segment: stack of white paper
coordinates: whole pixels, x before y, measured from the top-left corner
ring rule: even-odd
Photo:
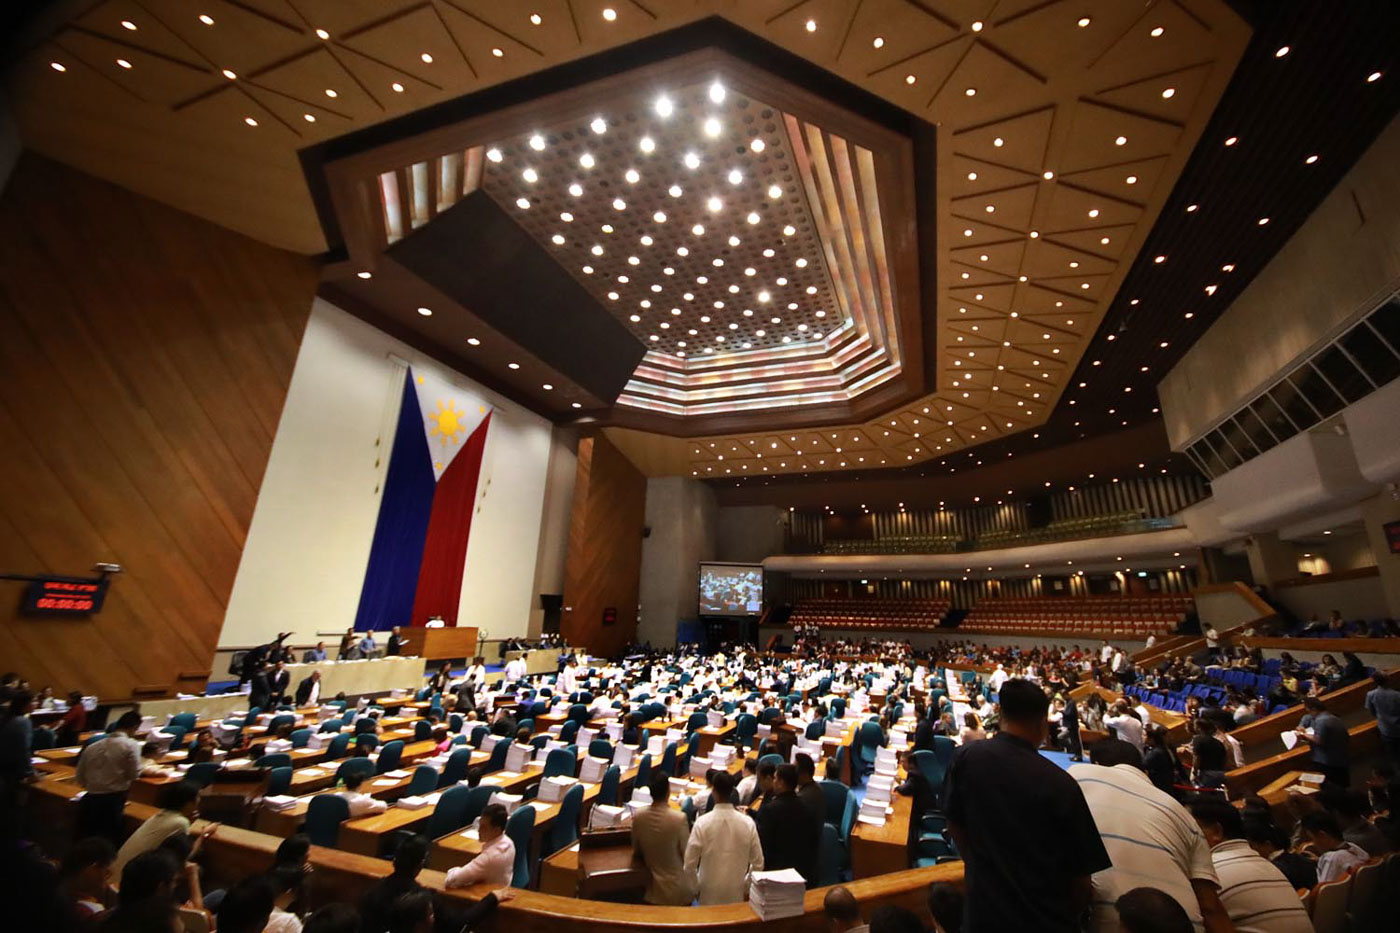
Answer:
[[[429,806],[429,802],[425,797],[419,796],[406,796],[399,798],[394,805],[403,809],[414,810],[421,809]]]
[[[523,801],[523,796],[516,794],[509,794],[497,791],[492,793],[487,804],[500,804],[506,808],[508,814],[512,813],[520,806]]]
[[[649,788],[645,787],[638,787],[633,790],[630,800],[632,804],[648,805],[653,802]]]
[[[508,748],[504,764],[506,769],[519,772],[525,770],[528,765],[533,748],[526,744],[514,743]]]
[[[676,728],[668,728],[665,733],[665,740],[667,743],[676,742],[678,743],[684,740],[685,736],[684,732],[680,729]]]
[[[273,810],[285,810],[294,806],[297,801],[296,797],[289,795],[274,795],[264,797],[263,800],[265,806]]]
[[[578,782],[575,778],[561,775],[556,775],[542,780],[539,785],[538,798],[541,802],[550,803],[561,801],[567,789]]]
[[[732,760],[735,754],[735,747],[726,745],[716,745],[711,749],[710,756],[711,766],[717,768],[726,768]]]
[[[610,762],[606,759],[589,756],[583,760],[580,772],[579,779],[590,784],[600,782]]]
[[[877,751],[875,765],[875,773],[883,775],[894,775],[897,771],[897,758],[896,753],[893,749],[885,748],[879,748]]]
[[[636,753],[636,749],[627,745],[619,744],[615,746],[613,759],[613,763],[618,765],[619,769],[624,771],[630,768]]]
[[[590,822],[590,829],[602,829],[620,826],[630,817],[630,812],[627,808],[603,804],[598,804],[591,809]]]
[[[586,747],[599,735],[598,730],[591,729],[586,727],[580,727],[576,735],[575,744],[581,747]]]
[[[825,734],[829,737],[838,738],[842,737],[848,728],[847,721],[840,719],[828,719],[826,725],[826,730]]]
[[[669,785],[673,796],[681,796],[690,792],[690,784],[686,779],[673,777],[669,779]]]
[[[753,910],[763,921],[803,915],[803,902],[806,889],[805,881],[795,869],[754,872],[751,876],[749,902]]]
[[[291,741],[286,739],[275,739],[268,741],[265,745],[265,751],[270,754],[289,751],[292,747]]]
[[[717,729],[722,728],[725,724],[725,716],[721,710],[712,709],[707,712],[708,727]]]
[[[483,739],[480,747],[480,751],[491,752],[495,746],[501,741],[502,737],[497,735],[488,733]]]
[[[617,742],[621,740],[624,726],[621,722],[614,721],[604,724],[604,732],[606,736],[610,741]]]
[[[711,767],[710,758],[691,755],[689,773],[693,777],[702,778]]]
[[[908,734],[904,730],[896,729],[892,729],[889,734],[890,744],[890,749],[903,749],[908,747]]]
[[[857,818],[859,822],[865,823],[876,826],[883,826],[886,818],[886,801],[871,798],[868,794],[863,801]]]

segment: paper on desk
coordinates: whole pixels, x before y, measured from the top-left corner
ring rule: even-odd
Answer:
[[[372,786],[379,787],[390,787],[395,786],[400,782],[396,779],[390,778],[384,778],[373,781]]]
[[[1299,737],[1296,731],[1285,731],[1279,735],[1286,749],[1291,750],[1296,747],[1299,741]]]
[[[404,778],[409,776],[409,772],[401,769],[395,769],[397,770],[392,770],[385,773],[385,777],[390,777],[398,779]]]

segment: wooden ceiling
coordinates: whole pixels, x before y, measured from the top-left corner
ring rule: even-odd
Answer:
[[[1202,135],[1250,41],[1250,27],[1222,0],[1080,0],[547,0],[503,3],[468,0],[101,0],[57,5],[68,18],[37,36],[12,69],[6,89],[26,144],[80,168],[274,244],[311,254],[337,245],[339,231],[318,214],[297,155],[303,148],[537,73],[716,15],[935,126],[936,235],[918,243],[925,286],[936,289],[934,393],[889,402],[882,416],[822,423],[820,433],[744,431],[685,439],[632,431],[619,443],[650,472],[712,477],[945,464],[952,453],[1007,437],[959,457],[1026,444],[1059,406],[1052,428],[1074,437],[1068,394],[1091,373],[1086,350],[1098,339],[1094,358],[1140,369],[1136,355],[1110,343],[1132,298],[1119,291],[1128,272],[1152,261],[1143,248],[1194,148],[1220,142]],[[449,350],[475,375],[538,404],[540,374],[507,372],[503,355],[472,354],[458,345]],[[1311,3],[1285,3],[1290,15],[1259,12],[1268,29],[1300,28],[1301,16],[1330,17]],[[1359,2],[1332,19],[1348,21],[1386,8]],[[1250,52],[1266,93],[1270,76],[1257,39]],[[614,409],[590,412],[595,423],[623,422]],[[1095,428],[1118,428],[1116,406]],[[1147,383],[1129,403],[1139,408],[1152,394]],[[758,453],[788,444],[786,461]],[[1302,31],[1291,40],[1304,53],[1310,36]],[[862,451],[849,458],[845,435]],[[740,459],[717,460],[725,446]]]

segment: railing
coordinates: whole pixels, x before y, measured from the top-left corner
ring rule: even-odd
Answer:
[[[907,536],[894,538],[831,540],[812,550],[823,554],[854,555],[956,553],[1025,546],[1056,541],[1115,536],[1165,530],[1181,526],[1176,518],[1135,518],[1115,517],[1067,520],[1042,527],[1015,531],[988,532],[974,539],[962,539],[949,536]]]

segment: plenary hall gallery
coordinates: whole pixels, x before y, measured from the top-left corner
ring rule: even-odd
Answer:
[[[1367,0],[12,0],[0,15],[0,927],[7,931],[295,933],[925,932],[1394,931],[1400,907],[1400,345],[1400,2]]]

